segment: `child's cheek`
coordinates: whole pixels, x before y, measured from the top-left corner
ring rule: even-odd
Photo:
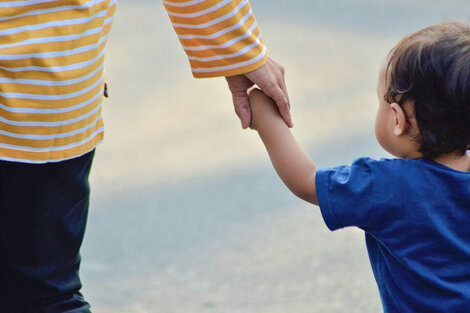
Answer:
[[[375,124],[375,132],[376,138],[378,142],[382,147],[383,148],[389,152],[391,148],[389,143],[390,139],[390,134],[388,133],[386,112],[383,111],[383,108],[381,104],[380,106],[377,113]]]

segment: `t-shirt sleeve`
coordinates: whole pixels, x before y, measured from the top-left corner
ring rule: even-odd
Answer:
[[[371,165],[372,160],[367,158],[362,158],[356,160],[352,165],[336,167],[317,171],[316,178],[316,187],[320,210],[326,224],[331,231],[350,226],[356,226],[364,229],[370,226],[373,215],[373,175]]]

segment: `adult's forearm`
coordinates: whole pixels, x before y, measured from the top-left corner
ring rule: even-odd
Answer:
[[[249,72],[257,69],[264,65],[268,59],[267,51],[263,43],[259,29],[248,0],[216,0],[196,1],[165,0],[163,2],[174,28],[190,62],[192,73],[196,77],[230,76]]]

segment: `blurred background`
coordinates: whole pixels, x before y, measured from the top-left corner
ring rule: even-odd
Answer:
[[[160,0],[119,0],[118,9],[107,51],[107,76],[111,97],[105,106],[106,142],[98,148],[92,174],[92,200],[87,231],[82,251],[82,270],[83,292],[96,313],[196,313],[203,312],[244,313],[381,312],[380,300],[370,267],[362,232],[353,228],[331,233],[325,226],[318,209],[294,197],[278,180],[256,132],[241,129],[224,79],[193,80],[184,54]],[[375,90],[380,62],[395,44],[405,35],[432,24],[455,19],[470,21],[468,0],[352,0],[250,0],[271,56],[285,66],[295,126],[293,131],[320,168],[346,164],[363,155],[378,158],[388,156],[376,143],[373,129],[377,99]]]

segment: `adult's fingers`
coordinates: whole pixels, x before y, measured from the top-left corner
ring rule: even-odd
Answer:
[[[284,95],[285,99],[287,99],[286,105],[287,105],[286,109],[285,110],[285,114],[282,113],[282,111],[281,111],[281,115],[282,115],[284,120],[288,126],[292,128],[294,126],[290,112],[291,107],[287,89],[284,78],[283,79],[280,83],[280,88],[282,91]]]
[[[263,90],[265,94],[274,100],[284,121],[288,127],[292,128],[294,126],[293,123],[292,118],[290,114],[290,105],[288,99],[288,98],[279,83],[277,86],[270,87],[266,88]]]
[[[277,75],[277,80],[276,82],[280,89],[281,89],[284,96],[284,102],[287,103],[287,107],[290,111],[290,102],[288,92],[285,81],[285,68],[274,60],[272,60],[272,64],[273,63],[276,70]]]
[[[247,91],[253,84],[246,76],[242,75],[236,75],[234,76],[226,77],[227,82],[232,95],[233,102],[236,113],[240,119],[242,126],[244,129],[250,126],[251,120],[251,111]]]
[[[282,76],[281,75],[281,80],[279,81],[280,87],[282,90],[284,94],[287,99],[288,108],[290,109],[290,99],[288,93],[288,91],[285,80],[285,70],[283,66],[279,65]]]
[[[232,93],[232,97],[235,111],[241,122],[241,125],[243,129],[245,129],[249,127],[251,123],[251,111],[250,107],[249,100],[247,93],[243,93]]]

